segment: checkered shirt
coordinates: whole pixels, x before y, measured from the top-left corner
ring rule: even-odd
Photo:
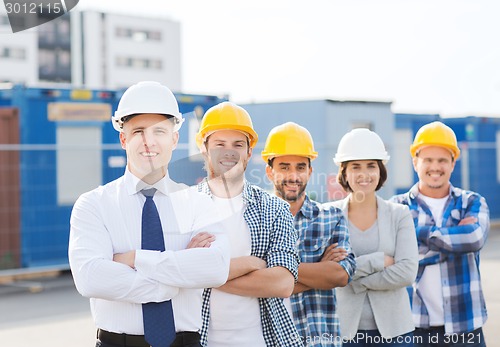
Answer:
[[[290,212],[288,204],[279,198],[271,195],[263,190],[244,181],[243,199],[246,206],[244,218],[248,225],[251,235],[251,255],[264,259],[269,267],[281,266],[287,268],[297,280],[299,259],[295,246],[297,239],[297,234],[293,224],[293,217]],[[303,345],[297,338],[298,334],[293,322],[286,309],[281,298],[259,298],[260,310],[264,339],[268,347],[298,347]],[[203,296],[203,306],[202,310],[203,326],[201,334],[203,347],[207,345],[207,337],[209,321],[211,289],[205,289]],[[198,190],[211,196],[210,189],[206,180],[198,184]]]
[[[299,234],[297,245],[301,262],[308,263],[319,262],[326,248],[334,243],[338,243],[338,247],[344,248],[349,253],[348,257],[339,263],[346,271],[350,280],[356,269],[355,257],[351,250],[346,222],[341,210],[333,206],[324,206],[306,196],[305,200],[300,210],[294,218],[295,226]],[[338,316],[336,312],[336,298],[334,289],[327,290],[314,289],[295,294],[290,297],[294,322],[305,345],[310,346],[341,346],[341,342]]]
[[[412,308],[414,320],[417,327],[429,328],[429,318],[427,309],[421,298],[419,282],[426,265],[439,264],[442,278],[442,291],[444,306],[445,333],[462,333],[472,331],[482,326],[487,318],[486,306],[481,286],[479,264],[480,260],[479,252],[485,243],[489,229],[489,210],[484,198],[476,193],[456,188],[450,185],[449,197],[444,210],[442,226],[436,226],[430,209],[420,197],[417,183],[407,193],[395,196],[391,200],[409,206],[416,228],[417,238],[419,246],[419,253],[426,256],[419,262],[419,268],[412,296]],[[473,224],[459,226],[458,224],[463,218],[472,216],[479,220]]]

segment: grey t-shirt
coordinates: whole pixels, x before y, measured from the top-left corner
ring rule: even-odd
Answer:
[[[379,234],[378,223],[376,222],[366,230],[362,231],[349,221],[349,232],[352,249],[355,255],[359,256],[377,252],[379,243]],[[377,329],[376,324],[369,300],[368,296],[366,296],[359,323],[358,330],[373,330]]]

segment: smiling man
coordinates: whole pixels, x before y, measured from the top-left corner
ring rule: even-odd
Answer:
[[[269,134],[261,158],[267,163],[266,174],[274,186],[275,194],[290,204],[290,210],[294,217],[294,222],[298,235],[298,249],[301,262],[298,273],[298,281],[295,286],[294,293],[286,303],[292,315],[302,341],[307,346],[341,346],[341,339],[338,316],[336,310],[336,300],[334,288],[346,286],[355,270],[355,260],[351,250],[346,222],[341,210],[332,206],[324,206],[308,197],[305,191],[313,170],[311,163],[317,156],[312,138],[308,130],[292,121],[272,128]]]
[[[123,95],[112,119],[114,128],[119,131],[120,142],[127,155],[127,165],[124,176],[80,196],[72,210],[69,250],[69,260],[76,287],[82,295],[90,298],[94,320],[98,330],[96,347],[132,346],[175,347],[200,347],[201,313],[203,288],[222,285],[227,279],[229,268],[229,244],[212,201],[195,189],[173,182],[168,176],[168,165],[179,138],[178,131],[183,121],[175,97],[168,88],[156,82],[147,81],[131,86]]]
[[[460,154],[455,134],[452,129],[440,122],[436,121],[425,125],[419,129],[410,150],[413,160],[413,166],[420,180],[406,193],[393,197],[394,201],[408,205],[413,215],[420,255],[419,268],[413,291],[413,299],[412,308],[415,326],[416,346],[485,346],[482,327],[488,317],[482,290],[479,266],[480,251],[485,243],[490,225],[488,207],[484,198],[475,192],[463,190],[451,185],[450,178]]]
[[[231,259],[229,277],[227,283],[220,287],[207,289],[204,294],[203,317],[204,321],[202,341],[206,347],[286,347],[303,346],[296,338],[297,332],[281,298],[288,297],[292,293],[297,276],[298,258],[295,248],[297,237],[293,224],[292,216],[285,202],[248,183],[245,179],[245,171],[258,137],[254,130],[250,116],[242,107],[229,102],[225,102],[208,109],[202,120],[196,141],[205,159],[205,167],[208,173],[208,179],[199,184],[199,190],[209,195],[214,201],[220,214],[224,215],[231,246]]]

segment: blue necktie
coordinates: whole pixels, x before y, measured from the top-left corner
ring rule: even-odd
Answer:
[[[153,347],[169,347],[175,338],[176,334],[171,300],[159,303],[153,302],[142,304],[144,330],[145,340]],[[153,199],[156,189],[153,188],[141,191],[146,198],[142,213],[142,249],[150,250],[165,251],[165,245],[161,223],[157,209]]]

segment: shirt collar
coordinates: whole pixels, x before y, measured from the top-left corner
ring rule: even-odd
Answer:
[[[246,203],[254,203],[255,201],[254,192],[250,183],[245,179],[244,181],[244,185],[242,193],[243,201]],[[199,191],[208,195],[212,198],[212,193],[209,186],[207,178],[204,178],[203,181],[198,184],[198,191]]]
[[[250,183],[245,179],[244,181],[243,196],[244,201],[248,203],[253,203],[256,201],[254,195],[255,194],[253,189],[252,188]]]
[[[317,206],[314,204],[312,202],[306,193],[305,198],[305,199],[299,211],[300,214],[301,212],[303,216],[308,219],[313,219],[315,215],[317,212]]]
[[[413,199],[417,198],[420,194],[418,187],[418,182],[410,188],[409,193],[410,198]],[[448,196],[459,196],[460,194],[460,192],[458,188],[456,188],[450,183]]]
[[[175,182],[170,179],[168,171],[166,172],[165,176],[154,184],[150,185],[140,179],[130,172],[128,168],[126,168],[124,176],[128,194],[132,195],[137,193],[144,189],[154,188],[158,191],[165,195],[167,195],[177,190],[178,190],[178,186]]]

